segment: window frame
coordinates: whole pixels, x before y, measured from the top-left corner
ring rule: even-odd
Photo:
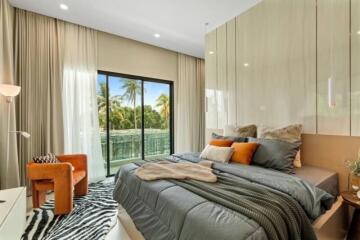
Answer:
[[[141,76],[133,75],[102,70],[98,70],[97,75],[105,75],[106,81],[106,142],[107,145],[106,150],[106,160],[105,158],[107,168],[106,169],[106,176],[109,177],[116,175],[114,174],[110,174],[110,147],[109,149],[110,142],[109,115],[110,117],[109,104],[109,77],[117,77],[131,79],[141,81],[141,87],[142,85],[141,92],[141,155],[142,159],[145,159],[145,139],[144,116],[144,83],[147,82],[166,84],[169,85],[169,91],[170,97],[169,95],[170,105],[170,123],[169,128],[170,136],[170,154],[174,154],[174,110],[175,112],[174,105],[174,82],[169,80],[160,79]]]

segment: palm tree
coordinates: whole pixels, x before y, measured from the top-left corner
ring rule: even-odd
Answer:
[[[99,124],[102,129],[105,129],[106,119],[106,97],[107,93],[106,84],[105,82],[101,82],[100,84],[99,82],[99,89],[97,93],[97,97],[99,116]]]
[[[138,94],[141,94],[141,85],[139,81],[128,79],[124,79],[124,83],[122,87],[125,91],[125,92],[123,95],[123,97],[127,98],[128,102],[133,104],[134,118],[134,126],[136,130],[137,128],[136,109],[136,99]]]
[[[122,98],[118,95],[114,95],[116,96],[111,96],[109,99],[109,108],[110,114],[109,118],[111,125],[112,123],[111,128],[114,129],[119,129],[121,128],[121,124],[125,119],[124,115],[124,111],[121,105]]]
[[[100,110],[101,109],[107,108],[106,107],[106,98],[107,92],[106,83],[104,82],[100,82],[99,85],[100,87],[97,93],[97,97],[99,112]]]
[[[121,96],[117,95],[116,95],[109,97],[109,109],[111,113],[110,120],[111,124],[115,122],[119,123],[124,120],[124,114],[123,109],[121,105],[122,100]],[[99,84],[100,86],[97,95],[99,114],[99,116],[100,124],[104,126],[105,127],[106,110],[107,102],[106,104],[107,89],[106,84],[107,83],[103,82]],[[114,125],[118,125],[120,124],[116,124]]]
[[[168,125],[168,121],[170,113],[169,98],[167,95],[163,94],[161,94],[156,100],[156,107],[159,107],[160,109],[160,114],[164,120],[165,124],[165,128],[167,128]]]

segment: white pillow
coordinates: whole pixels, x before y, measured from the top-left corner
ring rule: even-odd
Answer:
[[[221,147],[209,145],[207,145],[200,155],[200,158],[214,161],[224,163],[228,163],[234,151],[234,148],[230,147]]]

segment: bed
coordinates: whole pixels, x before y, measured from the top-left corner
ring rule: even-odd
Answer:
[[[171,180],[143,181],[134,175],[134,171],[140,166],[133,163],[122,167],[116,175],[115,182],[114,198],[127,212],[137,228],[146,239],[154,239],[158,240],[167,239],[204,239],[208,240],[217,239],[270,239],[268,231],[259,222],[248,216],[223,205],[215,201],[211,201],[204,197]],[[274,189],[280,193],[284,193],[297,201],[306,217],[306,221],[312,222],[330,208],[337,194],[337,175],[333,172],[305,165],[302,170],[298,169],[294,175],[285,174],[277,171],[255,166],[243,166],[239,164],[227,164],[215,163],[213,167],[215,171],[220,171],[224,174],[241,178],[244,183],[259,185],[265,188]],[[184,161],[196,162],[200,160],[198,154],[191,153],[189,154],[172,155],[171,161]],[[309,234],[312,230],[307,229],[304,234]],[[292,240],[292,235],[287,237]]]
[[[295,175],[300,178],[329,193],[333,196],[335,197],[339,195],[339,185],[338,174],[334,171],[321,168],[313,166],[305,165],[300,168],[295,168]]]

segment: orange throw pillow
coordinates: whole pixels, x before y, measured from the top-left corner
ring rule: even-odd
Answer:
[[[214,139],[210,141],[209,145],[220,147],[231,147],[231,145],[232,145],[234,141],[226,139]]]
[[[251,161],[252,161],[252,157],[256,150],[259,145],[258,143],[240,143],[234,142],[231,147],[235,148],[234,149],[233,156],[232,154],[231,161],[234,162],[249,165],[250,165]]]

